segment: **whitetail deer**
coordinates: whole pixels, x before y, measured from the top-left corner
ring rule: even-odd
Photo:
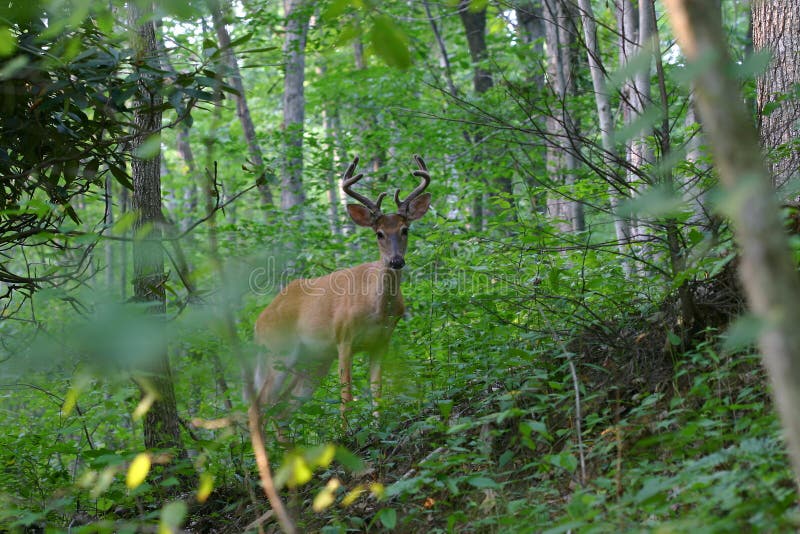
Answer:
[[[405,263],[409,224],[420,218],[429,210],[431,193],[423,193],[430,183],[430,176],[422,158],[414,155],[418,168],[412,173],[423,180],[404,200],[400,200],[399,189],[394,193],[397,213],[383,214],[381,204],[387,193],[381,193],[375,202],[351,189],[364,175],[360,173],[353,177],[359,158],[355,158],[343,175],[342,190],[361,204],[347,204],[348,214],[357,225],[372,228],[375,232],[381,260],[338,271],[319,278],[295,280],[288,284],[262,312],[255,323],[255,342],[266,349],[256,367],[255,384],[259,402],[270,405],[285,401],[295,402],[310,396],[337,356],[341,389],[342,413],[352,398],[352,362],[354,354],[365,351],[370,356],[370,384],[374,402],[379,398],[381,386],[381,360],[386,352],[393,331],[405,308],[400,286],[401,270]]]

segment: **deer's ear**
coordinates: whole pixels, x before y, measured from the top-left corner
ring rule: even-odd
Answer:
[[[364,206],[356,204],[347,204],[347,210],[352,220],[359,226],[371,227],[373,223],[372,213]]]
[[[407,212],[407,217],[408,221],[414,221],[421,218],[429,210],[431,199],[432,198],[430,193],[424,193],[413,200],[410,205]]]

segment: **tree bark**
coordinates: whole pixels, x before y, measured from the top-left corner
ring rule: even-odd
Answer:
[[[214,28],[224,60],[228,80],[237,92],[235,96],[237,115],[240,121],[248,148],[250,158],[257,176],[256,181],[263,205],[273,206],[273,197],[269,185],[272,173],[266,168],[261,147],[257,140],[255,127],[251,115],[241,74],[236,56],[231,44],[231,39],[225,23],[225,11],[222,4],[222,0],[214,0],[211,9]]]
[[[579,7],[588,59],[589,68],[592,80],[601,138],[604,163],[613,181],[609,188],[610,207],[614,218],[614,227],[619,249],[622,256],[621,264],[626,278],[632,274],[630,264],[624,257],[630,238],[630,229],[626,220],[617,214],[620,202],[619,181],[618,153],[613,138],[614,125],[610,102],[610,96],[607,88],[605,70],[601,60],[600,50],[597,39],[597,26],[590,0],[579,0]]]
[[[285,140],[282,174],[281,208],[287,210],[297,207],[296,216],[302,220],[302,213],[298,207],[304,202],[304,194],[302,181],[303,165],[303,143],[305,102],[304,95],[305,67],[305,48],[309,19],[306,7],[303,0],[284,0],[285,26],[285,38],[283,50],[285,62],[283,124]]]
[[[547,51],[547,71],[551,89],[556,98],[555,114],[547,117],[547,129],[550,138],[546,154],[548,175],[557,185],[565,185],[571,197],[574,190],[577,166],[576,155],[578,151],[576,125],[568,106],[568,101],[575,91],[573,72],[575,58],[574,49],[575,41],[574,6],[570,0],[543,0],[543,16],[545,39]],[[582,231],[585,227],[583,208],[579,201],[571,200],[556,192],[549,192],[547,200],[548,211],[551,217],[555,218],[561,231]]]
[[[773,55],[766,73],[757,80],[757,105],[761,143],[770,156],[768,160],[774,185],[779,188],[785,185],[792,176],[797,177],[800,169],[800,98],[789,96],[794,94],[796,84],[800,83],[800,0],[755,0],[752,4],[752,18],[753,44],[756,51],[767,50]],[[784,198],[784,200],[798,202],[798,198]],[[776,107],[770,112],[766,111],[771,107]]]
[[[164,220],[161,207],[160,148],[152,155],[137,155],[137,149],[154,136],[160,140],[162,95],[158,92],[160,80],[154,79],[152,73],[160,68],[152,11],[145,13],[135,4],[129,4],[128,9],[130,26],[135,29],[132,35],[132,43],[135,54],[134,63],[139,79],[138,89],[135,96],[133,116],[134,137],[131,143],[132,156],[133,210],[138,214],[133,227],[137,237],[133,242],[134,300],[148,304],[149,312],[164,316],[166,308],[164,260],[161,242],[161,226]],[[154,394],[156,399],[144,417],[144,436],[145,446],[152,449],[171,448],[181,456],[186,456],[181,436],[175,396],[168,355],[165,347],[163,353],[147,366],[145,375],[140,378],[143,395]],[[141,68],[149,63],[153,69]]]
[[[473,68],[473,90],[476,95],[483,95],[495,85],[491,74],[482,64],[488,57],[487,47],[485,38],[486,20],[486,6],[476,11],[469,0],[461,0],[458,6],[459,15],[464,28]],[[473,192],[471,226],[476,230],[484,230],[486,216],[491,215],[485,205],[485,200],[488,196],[485,190],[488,184],[484,181]],[[485,137],[479,126],[472,133],[470,137],[474,150],[473,161],[473,166],[478,169],[485,167],[487,158],[485,149],[481,146]],[[495,181],[496,188],[507,195],[510,201],[513,197],[513,189],[510,177],[503,173]]]
[[[542,0],[523,0],[516,3],[515,7],[515,11],[517,22],[517,34],[522,42],[533,47],[536,57],[544,57],[545,27],[543,17],[543,11]],[[536,69],[531,76],[531,80],[534,85],[540,88],[544,86],[544,78],[543,73],[540,69]]]
[[[680,46],[690,63],[702,61],[703,67],[696,70],[696,96],[701,118],[710,143],[721,182],[729,193],[723,205],[732,220],[736,239],[741,249],[740,275],[752,310],[762,322],[759,340],[765,366],[772,384],[775,403],[785,431],[788,450],[796,477],[800,480],[800,418],[796,415],[800,402],[800,306],[800,281],[772,188],[771,179],[760,153],[758,136],[738,89],[739,81],[732,75],[719,10],[709,9],[709,3],[696,0],[666,0],[669,17]]]

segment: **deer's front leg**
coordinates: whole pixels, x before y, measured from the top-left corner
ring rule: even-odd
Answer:
[[[369,364],[370,374],[370,388],[372,396],[372,400],[373,408],[377,410],[378,402],[381,396],[382,383],[381,368],[382,360],[386,352],[386,347],[379,348],[370,354]]]
[[[341,386],[341,401],[342,403],[340,408],[343,414],[347,409],[347,404],[352,401],[352,359],[353,355],[351,346],[349,342],[339,343],[338,350],[339,377]]]

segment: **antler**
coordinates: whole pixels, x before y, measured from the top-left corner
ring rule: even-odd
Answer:
[[[343,177],[342,188],[345,193],[362,204],[369,209],[374,218],[381,214],[381,204],[384,197],[388,194],[385,192],[381,193],[378,197],[376,202],[373,202],[368,198],[356,192],[351,190],[351,186],[358,182],[364,176],[362,172],[353,177],[353,174],[359,161],[359,157],[355,157],[353,161],[347,169]]]
[[[413,175],[422,178],[421,182],[404,200],[400,201],[400,189],[397,189],[394,196],[394,199],[398,207],[398,213],[405,215],[412,201],[427,188],[430,182],[430,175],[424,161],[421,156],[415,154],[413,157],[420,169],[412,172]]]

